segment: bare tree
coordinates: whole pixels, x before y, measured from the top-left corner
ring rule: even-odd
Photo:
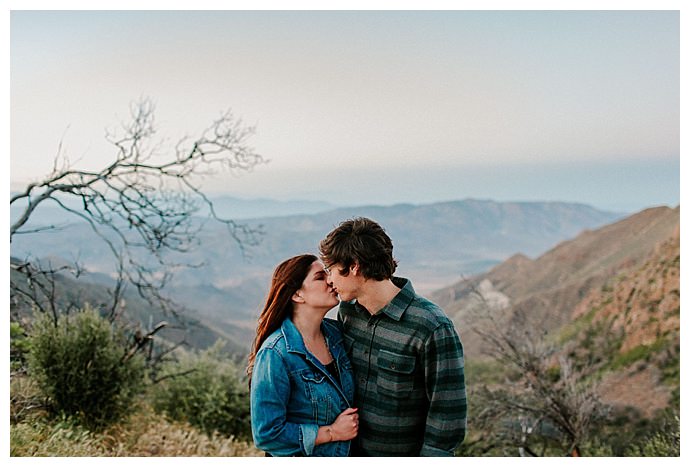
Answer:
[[[14,261],[10,259],[10,268],[18,273],[19,279],[12,275],[10,277],[10,286],[12,294],[12,303],[16,308],[22,300],[29,303],[32,307],[43,313],[50,313],[55,324],[57,323],[60,312],[68,312],[76,306],[75,302],[67,303],[65,308],[61,310],[60,301],[57,297],[63,292],[59,286],[60,279],[67,274],[78,278],[83,270],[79,264],[54,266],[51,261]]]
[[[502,380],[495,384],[481,384],[473,393],[478,399],[479,413],[473,417],[490,430],[495,438],[488,449],[498,446],[512,446],[522,456],[542,456],[556,449],[563,455],[581,456],[581,448],[595,422],[608,413],[608,407],[600,401],[596,374],[603,363],[596,363],[597,359],[584,356],[581,349],[576,352],[574,342],[562,343],[538,322],[523,311],[513,310],[508,306],[490,300],[474,285],[473,292],[479,306],[474,307],[472,328],[482,339],[487,353],[502,367]]]
[[[259,242],[262,230],[218,216],[211,201],[200,187],[203,178],[223,170],[234,172],[248,171],[266,161],[246,143],[254,131],[228,112],[223,113],[196,138],[182,138],[167,154],[162,142],[155,141],[154,104],[147,98],[131,105],[131,119],[116,133],[107,133],[106,138],[113,147],[114,153],[112,161],[100,170],[82,170],[72,166],[60,149],[55,159],[53,169],[44,179],[29,184],[24,190],[11,196],[10,207],[19,208],[20,213],[10,227],[10,243],[16,235],[60,228],[56,225],[42,226],[30,221],[38,206],[50,203],[59,207],[69,217],[85,222],[103,242],[116,264],[116,286],[112,288],[108,313],[111,318],[117,316],[124,291],[128,285],[135,287],[139,295],[166,312],[175,314],[177,307],[163,292],[174,270],[180,267],[200,266],[177,262],[172,259],[175,253],[184,253],[198,245],[198,234],[206,223],[197,216],[204,208],[209,214],[206,218],[225,224],[229,235],[243,251]],[[22,279],[11,280],[11,292],[14,300],[24,300],[40,310],[57,314],[55,281],[57,276],[68,271],[78,274],[80,267],[53,267],[29,259],[11,262],[11,267]],[[160,328],[156,327],[142,335],[149,336]]]

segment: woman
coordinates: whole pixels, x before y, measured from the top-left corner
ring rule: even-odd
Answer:
[[[275,269],[267,300],[258,322],[257,332],[247,370],[250,377],[252,431],[256,446],[272,456],[348,456],[351,441],[357,434],[358,418],[357,409],[351,407],[354,390],[352,370],[344,349],[339,325],[336,321],[324,318],[325,314],[338,303],[338,298],[326,281],[326,271],[315,255],[300,255],[284,261]]]

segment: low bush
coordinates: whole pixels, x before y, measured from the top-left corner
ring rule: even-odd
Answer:
[[[169,363],[163,368],[161,380],[152,386],[150,395],[154,409],[174,420],[190,423],[210,435],[217,432],[226,436],[232,435],[240,439],[251,439],[248,387],[241,377],[240,370],[222,352],[223,343],[219,341],[207,351],[189,353],[180,357],[178,361]]]
[[[49,409],[54,413],[76,418],[88,428],[97,429],[119,420],[126,412],[131,400],[141,390],[144,374],[143,360],[138,356],[126,357],[127,343],[122,331],[87,307],[79,312],[60,316],[57,322],[46,315],[35,321],[31,331],[28,361],[29,373],[36,381],[47,398]]]
[[[648,361],[654,353],[658,352],[668,345],[668,342],[663,338],[658,338],[656,341],[649,345],[641,344],[616,357],[611,363],[610,367],[612,370],[616,370],[627,367],[638,361]]]
[[[11,321],[10,324],[10,368],[12,372],[23,370],[26,363],[26,356],[29,350],[29,340],[25,331],[19,322]]]
[[[627,456],[644,457],[676,457],[680,456],[680,420],[677,414],[671,420],[667,420],[659,430],[641,443],[630,447],[626,453]]]

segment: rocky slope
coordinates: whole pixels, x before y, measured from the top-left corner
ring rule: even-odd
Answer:
[[[658,410],[668,407],[679,394],[680,312],[680,210],[661,207],[646,210],[596,230],[584,232],[572,240],[564,242],[534,260],[518,254],[484,274],[469,278],[433,294],[432,299],[447,311],[460,331],[468,359],[489,359],[489,349],[474,330],[482,317],[492,312],[506,326],[525,326],[518,318],[527,316],[534,327],[543,328],[545,338],[565,349],[573,347],[578,355],[597,355],[601,399],[613,406],[634,408],[640,416],[650,418]]]
[[[576,307],[573,315],[574,319],[588,319],[595,325],[605,323],[620,340],[618,352],[612,357],[612,372],[604,376],[601,389],[603,399],[614,405],[631,405],[638,408],[643,415],[649,417],[657,410],[664,408],[679,389],[680,327],[680,230],[678,226],[669,239],[660,243],[640,267],[632,268],[610,280],[602,289],[591,291]]]
[[[521,312],[542,323],[546,330],[557,329],[572,321],[580,303],[591,293],[600,290],[607,282],[620,273],[640,265],[652,254],[660,243],[669,239],[679,226],[680,208],[657,207],[648,209],[619,221],[595,230],[585,231],[573,239],[562,243],[533,260],[523,255],[516,255],[485,273],[465,279],[449,287],[438,290],[431,295],[431,299],[443,307],[456,324],[461,333],[467,352],[478,356],[482,353],[480,340],[472,331],[472,315],[482,312],[481,307],[501,307],[507,314]]]

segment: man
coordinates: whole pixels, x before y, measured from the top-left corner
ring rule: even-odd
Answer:
[[[462,345],[451,321],[438,306],[416,294],[409,280],[392,276],[398,264],[392,254],[393,246],[391,240],[380,225],[368,218],[355,218],[341,223],[320,242],[320,253],[328,274],[328,282],[337,292],[341,301],[337,316],[343,325],[347,350],[350,356],[355,376],[355,407],[359,408],[359,434],[350,454],[364,456],[451,456],[465,437],[467,409]]]

